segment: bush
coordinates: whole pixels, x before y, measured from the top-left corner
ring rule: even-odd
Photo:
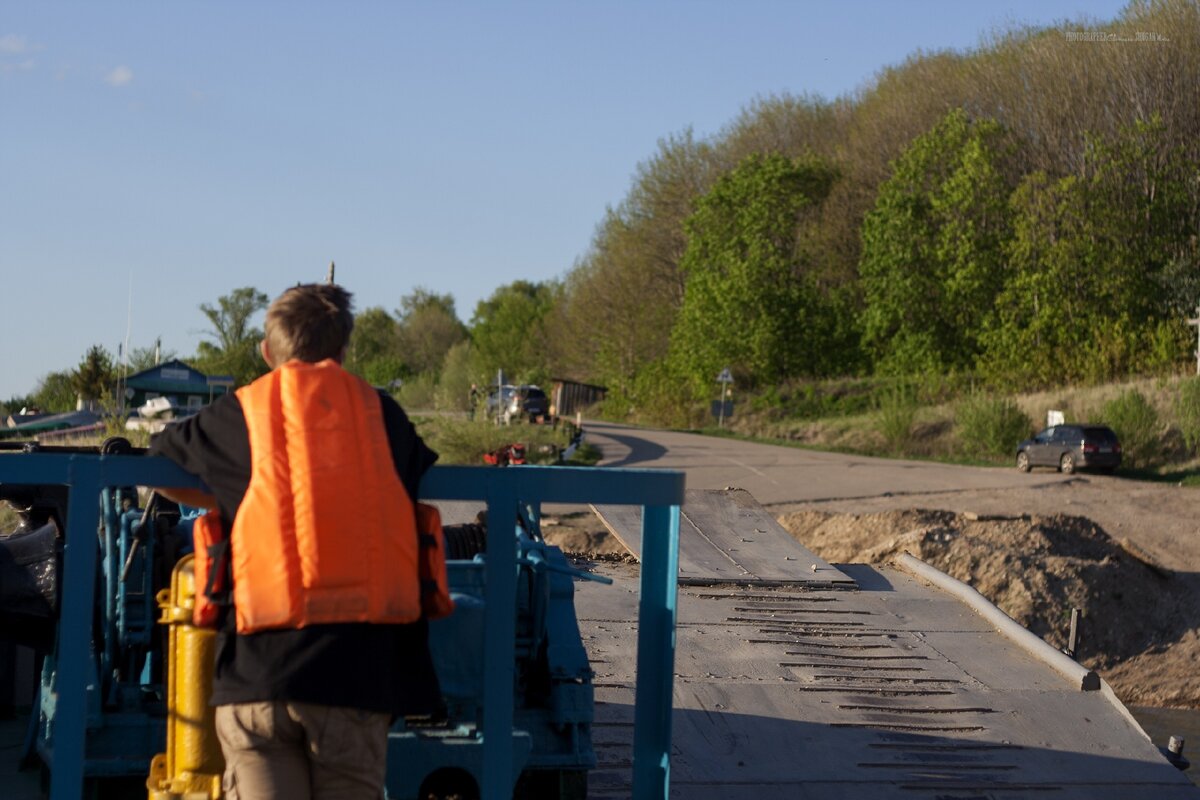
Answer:
[[[955,418],[959,439],[966,453],[990,456],[1007,456],[1014,452],[1017,444],[1028,436],[1033,428],[1033,421],[1012,399],[981,393],[969,395],[955,408]]]
[[[1158,413],[1142,393],[1136,390],[1127,390],[1103,405],[1103,416],[1106,424],[1113,428],[1121,442],[1124,462],[1131,466],[1143,466],[1157,459],[1160,453],[1160,426]]]
[[[695,385],[675,372],[667,362],[660,360],[645,365],[629,380],[612,384],[598,411],[602,418],[615,420],[677,428],[701,427],[714,420],[708,416],[708,402],[715,399],[719,391],[715,383],[709,395],[697,394]]]
[[[903,384],[899,384],[880,393],[876,405],[876,428],[883,437],[887,446],[894,452],[901,452],[910,444],[917,408],[916,396],[911,388]]]
[[[472,421],[451,417],[422,418],[419,422],[418,432],[431,448],[439,454],[439,465],[456,464],[478,466],[483,464],[482,455],[518,441],[526,446],[526,456],[529,463],[550,464],[557,462],[559,452],[569,444],[571,426],[561,425],[556,428],[546,425],[528,425],[498,426],[489,421],[481,419]]]
[[[470,411],[471,397],[470,388],[473,382],[480,385],[479,405],[482,406],[488,390],[485,381],[474,374],[471,367],[472,354],[469,340],[465,340],[452,346],[446,353],[434,397],[436,408],[443,411]]]
[[[1174,408],[1178,424],[1185,443],[1190,452],[1197,453],[1200,449],[1200,377],[1186,379],[1180,383],[1178,394],[1175,399]]]
[[[406,411],[429,410],[436,408],[436,398],[437,382],[433,373],[423,373],[404,380],[403,384],[394,394],[398,402]]]

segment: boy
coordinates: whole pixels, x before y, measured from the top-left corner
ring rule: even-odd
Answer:
[[[427,645],[427,624],[420,616],[420,588],[416,563],[417,535],[412,509],[420,479],[438,456],[422,442],[400,406],[340,367],[353,325],[350,294],[334,284],[307,284],[287,290],[268,308],[261,353],[273,371],[158,435],[149,448],[203,479],[214,496],[197,498],[187,491],[164,492],[178,501],[218,508],[231,548],[233,603],[219,618],[212,701],[226,766],[224,786],[228,800],[383,797],[387,730],[394,715],[432,713],[441,698]]]

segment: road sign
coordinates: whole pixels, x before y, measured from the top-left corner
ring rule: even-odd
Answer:
[[[729,367],[725,367],[717,377],[717,381],[722,384],[721,397],[719,401],[713,403],[713,409],[714,415],[718,417],[718,423],[719,427],[723,427],[723,423],[725,416],[732,414],[732,404],[728,399],[729,392],[728,385],[734,381]]]

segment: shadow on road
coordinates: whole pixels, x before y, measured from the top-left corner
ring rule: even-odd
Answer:
[[[622,467],[634,465],[642,462],[653,461],[663,457],[667,452],[667,447],[635,437],[619,435],[605,431],[606,432],[596,434],[596,438],[603,438],[611,440],[617,444],[626,447],[628,451],[623,458],[610,462],[601,462],[600,466],[607,467]]]

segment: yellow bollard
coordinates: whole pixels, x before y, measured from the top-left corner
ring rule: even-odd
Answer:
[[[154,756],[147,781],[148,800],[220,800],[224,761],[215,731],[214,710],[208,703],[211,694],[215,639],[215,631],[193,626],[193,608],[196,589],[193,570],[193,556],[189,555],[179,561],[173,572],[170,588],[161,590],[156,597],[161,613],[159,622],[168,626],[167,731],[166,752]]]

